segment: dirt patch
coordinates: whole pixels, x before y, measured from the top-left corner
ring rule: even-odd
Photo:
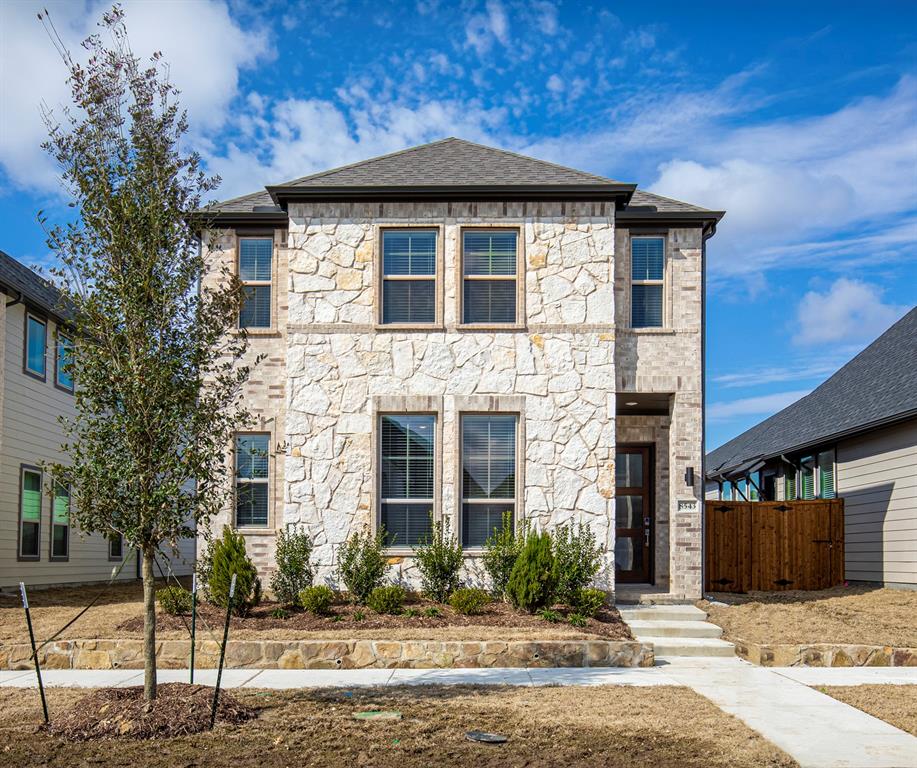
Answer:
[[[82,741],[120,737],[140,739],[177,737],[191,735],[209,729],[214,688],[205,686],[170,683],[157,686],[157,698],[149,704],[143,699],[143,687],[111,688],[98,689],[76,702],[70,709],[55,714],[47,729],[50,734],[72,741]],[[221,723],[240,724],[256,716],[256,710],[240,703],[231,692],[221,691],[217,712],[217,721]]]
[[[728,607],[718,606],[703,599],[697,606],[708,612],[709,620],[724,629],[726,639],[740,639],[755,643],[786,644],[830,643],[839,644],[888,645],[907,648],[917,647],[917,591],[851,586],[818,591],[753,592],[745,594],[714,593],[713,597],[719,602],[727,603]]]
[[[818,686],[817,690],[857,708],[917,737],[917,685],[876,685],[870,684],[855,686]]]
[[[41,712],[35,691],[0,689],[0,706],[6,715],[0,724],[0,764],[22,768],[34,766],[137,765],[145,768],[218,767],[357,766],[412,768],[474,765],[478,768],[501,766],[611,766],[618,768],[771,767],[788,768],[797,764],[753,731],[688,689],[663,687],[517,688],[503,687],[427,686],[388,689],[269,691],[236,691],[240,703],[258,708],[259,717],[240,725],[219,724],[214,732],[157,740],[153,749],[149,742],[127,740],[73,743],[36,731]],[[468,730],[492,731],[509,736],[509,743],[493,747],[464,740]],[[372,709],[400,710],[402,721],[357,721],[352,714]],[[76,691],[50,690],[52,714],[65,700],[76,701]]]

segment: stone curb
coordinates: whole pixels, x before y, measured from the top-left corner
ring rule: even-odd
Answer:
[[[403,641],[375,640],[230,640],[227,645],[225,664],[226,668],[289,669],[440,668],[541,667],[653,667],[655,659],[652,644],[630,641],[575,640],[567,641],[439,641],[425,640]],[[48,669],[143,669],[142,639],[62,640],[46,646],[39,655],[42,666]],[[157,658],[160,669],[187,668],[190,648],[187,641],[164,640],[157,643]],[[25,644],[0,646],[0,669],[20,670],[29,668],[30,647]],[[219,646],[214,640],[197,641],[195,666],[211,669],[219,664]]]
[[[863,666],[886,667],[917,667],[917,648],[851,644],[764,644],[729,638],[734,643],[736,655],[756,665],[767,667],[790,667],[795,666],[818,667],[858,667]]]

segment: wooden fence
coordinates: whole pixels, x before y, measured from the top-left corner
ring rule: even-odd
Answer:
[[[842,499],[781,502],[742,502],[709,500],[705,502],[705,591],[744,592],[751,590],[811,590],[824,589],[844,582],[844,504]]]

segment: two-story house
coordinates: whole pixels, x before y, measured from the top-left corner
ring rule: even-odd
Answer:
[[[358,527],[385,528],[399,576],[412,583],[411,548],[428,534],[431,520],[447,520],[465,548],[469,577],[480,573],[476,556],[506,512],[547,529],[567,521],[588,522],[607,552],[602,584],[632,583],[679,598],[698,597],[701,587],[702,411],[704,247],[723,214],[661,197],[603,177],[452,138],[305,177],[219,204],[212,211],[201,240],[215,279],[221,264],[237,272],[247,294],[239,321],[251,339],[250,355],[265,354],[245,394],[258,422],[234,440],[236,504],[221,520],[243,532],[259,567],[270,571],[276,530],[300,525],[314,537],[320,578],[333,574],[336,546]]]

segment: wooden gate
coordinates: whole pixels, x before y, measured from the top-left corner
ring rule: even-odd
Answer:
[[[705,501],[705,591],[732,592],[824,589],[844,582],[844,504],[842,499],[780,502],[763,502]]]

